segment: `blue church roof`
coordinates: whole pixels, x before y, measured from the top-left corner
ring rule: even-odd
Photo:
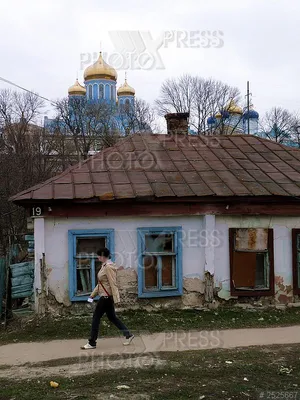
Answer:
[[[229,118],[230,116],[230,115],[229,111],[225,110],[222,110],[221,113],[223,119]]]
[[[257,111],[253,110],[249,110],[249,112],[247,111],[243,114],[243,118],[246,119],[258,119],[259,117],[259,113]]]
[[[216,118],[212,116],[210,116],[207,120],[207,124],[212,125],[210,124],[215,124],[216,122]]]

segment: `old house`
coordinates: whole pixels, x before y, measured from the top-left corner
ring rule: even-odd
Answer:
[[[13,197],[12,201],[29,209],[34,219],[35,261],[35,290],[36,308],[48,301],[51,307],[81,307],[95,284],[99,263],[95,255],[98,248],[104,245],[110,249],[117,264],[121,267],[118,274],[123,307],[135,306],[198,307],[230,301],[237,302],[259,301],[265,304],[284,304],[296,302],[300,291],[300,151],[263,139],[248,135],[214,136],[187,136],[187,114],[167,114],[168,134],[135,134],[122,139],[113,147],[107,149],[54,177]]]

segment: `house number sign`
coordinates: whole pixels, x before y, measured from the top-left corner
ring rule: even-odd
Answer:
[[[31,216],[34,217],[42,216],[43,214],[43,208],[40,206],[35,206],[31,208]]]

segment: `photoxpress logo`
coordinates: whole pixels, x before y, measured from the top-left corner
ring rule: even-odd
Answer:
[[[123,69],[141,69],[145,70],[160,69],[164,69],[164,66],[159,50],[162,46],[164,41],[164,32],[158,38],[154,39],[149,31],[144,32],[142,31],[110,31],[109,35],[114,46],[120,63],[116,68]]]
[[[107,63],[118,70],[143,70],[164,69],[165,67],[160,52],[161,48],[193,48],[197,49],[202,48],[221,48],[224,44],[222,31],[199,31],[173,30],[171,31],[163,31],[157,38],[153,38],[151,32],[147,31],[112,31],[108,32],[115,49],[113,53],[104,55]],[[92,63],[96,61],[98,57],[98,53],[81,53],[81,69],[85,68]]]

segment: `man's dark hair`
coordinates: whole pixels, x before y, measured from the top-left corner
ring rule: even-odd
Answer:
[[[110,258],[110,251],[106,248],[102,248],[98,250],[97,253],[98,256],[102,256],[108,258]]]

